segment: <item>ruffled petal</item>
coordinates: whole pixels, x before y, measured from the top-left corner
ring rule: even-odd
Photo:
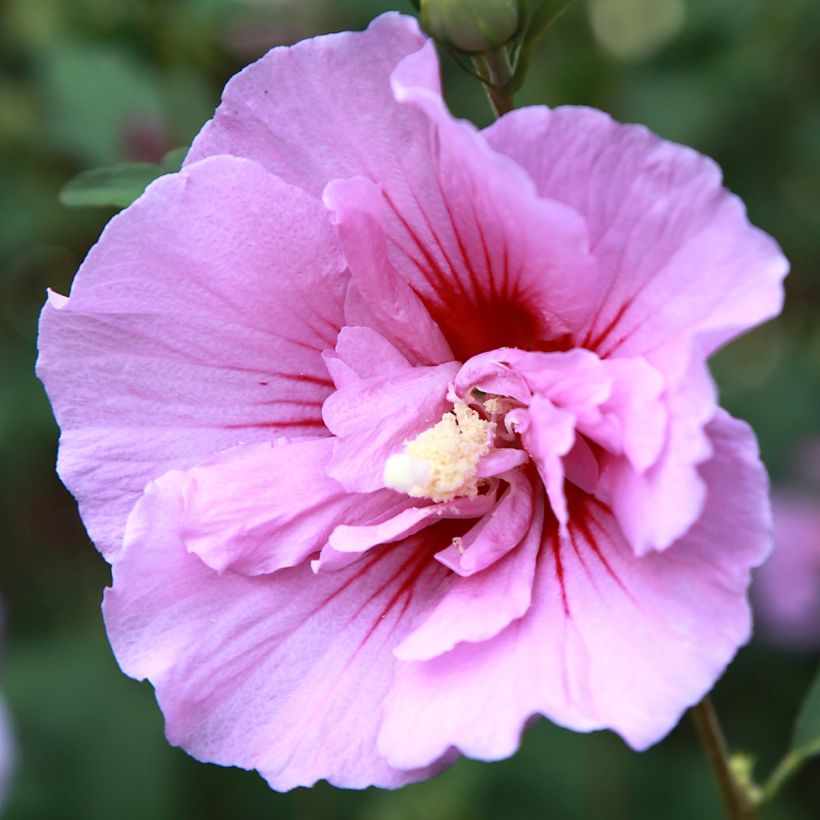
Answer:
[[[491,510],[495,502],[495,491],[484,495],[420,507],[408,506],[414,499],[407,498],[402,501],[404,508],[380,522],[357,526],[340,525],[332,532],[327,545],[323,548],[319,558],[311,563],[315,572],[329,569],[336,570],[356,562],[366,552],[372,548],[406,538],[429,526],[445,519],[452,519],[480,517]]]
[[[362,175],[376,180],[385,176],[385,169],[397,168],[400,153],[414,154],[418,127],[395,100],[390,87],[390,76],[400,60],[424,47],[425,40],[414,18],[391,12],[376,18],[364,32],[344,32],[311,38],[290,47],[277,47],[229,80],[214,118],[198,134],[186,159],[186,164],[212,155],[227,154],[252,158],[280,177],[319,198],[329,180]],[[438,88],[438,64],[434,53],[426,53],[427,65],[418,67],[416,80],[435,92]]]
[[[129,519],[125,546],[113,565],[113,587],[105,592],[104,611],[109,638],[122,669],[132,677],[150,679],[165,717],[167,738],[200,760],[257,769],[277,791],[310,785],[323,778],[340,787],[359,788],[374,785],[391,788],[432,776],[454,758],[450,752],[428,767],[398,771],[383,760],[374,746],[383,703],[397,664],[392,651],[418,613],[430,605],[447,571],[429,558],[436,545],[413,539],[345,571],[314,575],[307,564],[265,576],[248,577],[229,572],[220,575],[187,551],[177,532],[184,501],[174,481],[165,476],[149,486]]]
[[[508,553],[518,548],[531,530],[534,513],[533,490],[529,478],[517,471],[501,476],[510,485],[495,505],[472,528],[435,556],[437,560],[459,575],[469,577],[486,569]]]
[[[248,575],[263,574],[298,565],[325,547],[332,532],[342,523],[357,524],[393,514],[403,503],[396,494],[386,490],[367,494],[350,494],[325,473],[334,445],[330,438],[294,442],[261,443],[242,446],[216,454],[206,461],[185,472],[171,472],[164,481],[175,484],[185,501],[180,527],[181,537],[189,551],[196,554],[210,567],[221,573],[227,570]]]
[[[343,327],[338,336],[335,349],[323,352],[323,359],[336,387],[340,388],[374,377],[401,373],[411,369],[412,364],[386,339],[371,327]]]
[[[383,222],[383,207],[379,190],[373,182],[363,177],[358,177],[348,180],[337,180],[329,183],[322,198],[334,215],[343,249],[357,289],[372,315],[371,322],[384,332],[411,355],[415,363],[436,364],[453,360],[453,354],[439,327],[433,320],[421,300],[390,262]]]
[[[69,299],[53,295],[43,310],[40,328],[38,372],[46,387],[62,431],[59,465],[61,477],[76,497],[92,538],[106,555],[119,547],[125,518],[147,482],[172,467],[187,467],[219,449],[270,438],[279,430],[293,436],[326,435],[320,406],[333,387],[320,353],[334,344],[341,323],[349,278],[328,217],[320,203],[249,161],[219,156],[157,180],[136,203],[111,221],[77,274]]]
[[[385,720],[379,738],[379,749],[393,766],[421,766],[452,747],[471,757],[494,760],[514,753],[527,721],[537,713],[578,731],[610,727],[638,750],[661,739],[679,719],[684,710],[704,696],[750,633],[750,617],[746,594],[750,570],[764,559],[771,543],[766,474],[759,460],[753,435],[746,425],[721,414],[708,427],[716,456],[701,468],[711,493],[703,516],[687,535],[666,552],[637,558],[607,508],[585,495],[575,497],[567,537],[560,540],[556,528],[547,528],[539,556],[532,604],[527,614],[491,640],[478,644],[463,643],[433,660],[402,663],[385,705]]]
[[[701,515],[708,491],[699,466],[712,456],[712,446],[706,427],[718,409],[716,403],[716,389],[706,366],[696,355],[691,361],[689,373],[678,388],[665,392],[664,399],[667,415],[667,427],[662,450],[653,465],[642,473],[638,473],[627,458],[610,459],[605,463],[602,484],[605,488],[604,495],[611,504],[622,530],[638,555],[643,555],[652,550],[664,550],[685,534]]]
[[[418,295],[459,359],[502,345],[560,345],[560,338],[589,320],[598,289],[594,263],[588,253],[585,223],[573,209],[537,196],[527,175],[513,162],[493,151],[473,127],[453,120],[441,103],[435,47],[420,36],[415,20],[390,13],[375,20],[366,32],[318,37],[288,49],[275,49],[230,81],[219,110],[191,147],[190,160],[220,152],[252,157],[287,180],[318,196],[331,180],[363,177],[379,184],[384,212],[371,221],[354,225],[354,244],[364,251],[353,266],[368,255],[381,257],[381,241],[372,238],[383,220],[391,263]],[[350,88],[356,88],[356,105],[340,103],[350,100]],[[382,260],[377,267],[383,274],[390,269]]]
[[[662,375],[644,359],[637,357],[604,360],[605,371],[611,379],[612,390],[607,400],[599,406],[603,417],[600,424],[579,427],[584,433],[613,452],[622,452],[637,472],[643,472],[656,462],[659,457],[665,441],[668,425],[668,411],[664,400],[665,384]]]
[[[593,349],[603,357],[653,354],[654,363],[665,359],[666,368],[684,369],[693,337],[697,336],[705,356],[747,329],[779,313],[783,301],[782,280],[789,267],[775,241],[749,224],[742,203],[722,187],[720,170],[713,161],[688,148],[662,140],[640,125],[621,125],[602,112],[580,107],[565,107],[552,110],[540,107],[511,112],[484,132],[490,146],[514,159],[532,177],[540,195],[569,205],[584,216],[600,274],[599,287],[605,296],[594,318],[575,337],[576,344]]]
[[[532,398],[527,415],[526,425],[521,430],[521,440],[536,464],[547,494],[551,508],[561,526],[565,526],[568,519],[568,513],[564,488],[564,475],[563,459],[571,450],[575,441],[575,416],[571,413],[556,407],[549,400],[537,395]]]
[[[384,463],[390,455],[402,451],[404,442],[413,438],[437,422],[452,407],[446,399],[448,386],[458,369],[456,362],[432,367],[419,367],[391,375],[374,377],[350,384],[332,394],[324,404],[323,414],[326,425],[336,437],[328,474],[350,492],[369,492],[384,488]]]
[[[435,48],[431,43],[399,64],[392,79],[395,96],[425,126],[417,136],[417,156],[401,154],[402,180],[390,173],[375,178],[382,188],[388,214],[386,222],[394,265],[420,296],[445,335],[457,359],[464,360],[483,351],[505,345],[538,348],[561,347],[567,334],[588,320],[595,305],[598,285],[594,262],[589,253],[586,228],[578,213],[562,204],[538,197],[528,176],[515,164],[493,150],[471,124],[451,118],[439,94],[418,83],[418,63],[423,65]]]
[[[456,645],[463,642],[482,642],[494,637],[514,620],[523,616],[530,607],[537,554],[542,537],[544,510],[542,495],[538,494],[534,500],[534,508],[524,536],[514,549],[500,558],[489,569],[464,577],[452,575],[441,592],[441,599],[431,612],[423,614],[412,630],[396,648],[393,653],[401,660],[416,661],[427,660],[450,651]]]

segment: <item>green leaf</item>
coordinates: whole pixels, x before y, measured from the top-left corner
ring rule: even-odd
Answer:
[[[189,146],[183,146],[171,150],[163,157],[161,165],[164,173],[171,173],[179,171],[186,156],[189,150]]]
[[[72,207],[100,207],[105,206],[123,208],[129,205],[142,194],[146,187],[155,179],[166,172],[161,165],[146,163],[123,163],[114,166],[84,171],[69,181],[60,191],[59,199],[62,204]]]
[[[172,150],[166,154],[161,164],[143,163],[121,163],[113,166],[93,169],[82,172],[67,183],[60,192],[59,199],[62,204],[71,207],[110,207],[123,208],[128,206],[141,195],[149,184],[161,175],[178,171],[188,149],[183,147]]]
[[[817,674],[800,711],[796,725],[792,743],[793,749],[804,759],[820,754],[820,668]]]
[[[772,773],[761,790],[759,802],[763,803],[772,799],[789,779],[794,776],[808,759],[820,754],[820,667],[804,701],[797,719],[790,749]]]

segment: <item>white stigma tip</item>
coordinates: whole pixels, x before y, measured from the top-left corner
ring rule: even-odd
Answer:
[[[384,472],[384,482],[386,487],[409,495],[414,488],[424,487],[431,479],[431,469],[429,464],[425,461],[414,457],[406,453],[400,453],[389,456],[385,463]]]
[[[390,456],[385,463],[384,480],[385,486],[413,497],[430,499],[437,502],[447,501],[459,497],[474,497],[478,492],[477,463],[490,449],[496,425],[481,418],[478,413],[459,402],[435,424],[404,444],[404,452]]]

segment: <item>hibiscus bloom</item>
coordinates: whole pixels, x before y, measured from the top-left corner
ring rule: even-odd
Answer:
[[[740,202],[724,190],[714,162],[586,107],[514,111],[483,132],[450,117],[441,99],[435,50],[409,18],[391,13],[378,18],[365,32],[335,34],[274,50],[229,82],[217,113],[196,139],[181,173],[161,178],[109,225],[77,275],[70,297],[51,295],[42,315],[40,370],[62,429],[58,467],[97,545],[114,567],[103,608],[109,637],[123,671],[153,683],[171,741],[202,760],[256,769],[278,790],[326,779],[342,787],[395,786],[430,776],[461,754],[489,761],[513,754],[530,719],[539,714],[578,731],[611,728],[638,750],[658,741],[710,688],[750,632],[747,580],[770,546],[767,482],[751,431],[719,409],[705,358],[732,337],[779,312],[786,263],[773,240],[749,225]]]
[[[793,490],[776,492],[773,502],[775,547],[771,557],[756,574],[753,589],[753,599],[760,619],[762,636],[771,643],[785,648],[810,651],[820,649],[820,505],[817,498],[808,493]]]

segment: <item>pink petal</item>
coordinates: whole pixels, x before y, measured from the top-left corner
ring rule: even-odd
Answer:
[[[475,387],[486,393],[512,398],[525,406],[529,403],[532,393],[522,374],[511,365],[510,357],[518,352],[508,348],[501,348],[476,355],[464,363],[454,381],[454,387],[457,395],[467,402],[472,400],[470,393]]]
[[[566,539],[545,538],[539,557],[532,605],[527,614],[487,643],[463,644],[432,660],[401,665],[387,701],[378,747],[393,766],[419,766],[453,747],[473,758],[496,759],[513,754],[529,717],[539,713],[575,730],[613,728],[635,749],[643,749],[665,736],[687,708],[707,693],[749,633],[750,621],[746,593],[750,569],[765,557],[770,541],[766,478],[749,427],[722,414],[708,426],[716,454],[702,469],[711,492],[705,514],[688,535],[668,551],[637,559],[605,508],[587,496],[579,498]]]
[[[332,439],[322,438],[290,443],[246,445],[219,453],[184,473],[173,472],[165,480],[170,484],[175,483],[185,500],[184,510],[180,523],[180,535],[188,550],[196,554],[210,567],[221,573],[227,569],[246,575],[262,574],[299,564],[323,548],[334,529],[342,522],[353,523],[366,522],[394,512],[401,501],[394,493],[384,490],[366,495],[350,494],[325,473],[333,448]]]
[[[639,556],[651,550],[663,550],[680,538],[701,515],[708,491],[698,466],[712,455],[712,447],[705,427],[716,411],[716,389],[707,368],[698,357],[693,357],[689,373],[679,387],[667,392],[665,399],[668,422],[663,449],[654,464],[643,473],[638,473],[626,458],[610,460],[604,465],[603,483],[609,486],[609,498],[621,528]]]
[[[417,83],[418,65],[426,59],[424,51],[408,56],[397,68],[392,79],[396,99],[406,103],[409,117],[422,115],[428,126],[417,134],[415,152],[402,150],[400,164],[405,178],[394,181],[395,172],[378,175],[392,219],[387,221],[394,264],[424,302],[460,360],[501,346],[561,346],[566,335],[588,321],[600,286],[589,252],[585,225],[577,213],[559,203],[538,197],[529,178],[516,164],[492,150],[478,132],[467,122],[452,120],[439,95]]]
[[[397,374],[411,369],[412,365],[408,361],[389,341],[376,331],[368,327],[345,327],[339,332],[335,349],[323,352],[323,360],[337,388],[343,387],[379,375]]]
[[[410,353],[415,363],[434,364],[452,360],[453,356],[448,343],[415,292],[400,276],[389,260],[383,221],[383,206],[378,188],[369,180],[358,177],[350,180],[337,180],[328,184],[323,197],[325,203],[334,213],[343,249],[356,287],[372,313],[376,325]]]
[[[762,636],[772,644],[791,649],[820,650],[820,504],[815,496],[779,492],[774,495],[774,520],[775,548],[770,558],[757,572],[752,590],[756,613],[759,617]]]
[[[46,386],[62,431],[59,465],[61,477],[77,498],[91,536],[105,554],[118,549],[125,518],[147,482],[172,467],[187,467],[211,453],[241,443],[271,439],[278,430],[297,436],[325,434],[320,406],[332,388],[320,351],[336,343],[348,281],[330,222],[321,204],[297,189],[289,187],[252,162],[219,156],[157,180],[136,203],[112,220],[78,272],[69,300],[52,296],[41,317],[38,372]]]
[[[510,485],[491,512],[487,513],[465,534],[436,555],[436,559],[459,575],[468,577],[485,569],[519,546],[526,537],[531,528],[533,519],[533,489],[529,479],[517,471],[501,476]]]
[[[275,48],[230,80],[214,117],[197,136],[187,158],[188,163],[219,153],[253,158],[283,179],[320,197],[326,184],[333,179],[363,175],[377,180],[385,169],[395,168],[401,152],[412,152],[418,126],[405,116],[393,96],[388,79],[400,60],[422,48],[425,41],[414,18],[391,12],[376,18],[364,32],[343,32],[309,39],[290,47]],[[437,61],[434,53],[428,55],[429,64],[416,79],[428,86],[437,76]]]
[[[607,283],[606,299],[584,333],[576,336],[578,343],[605,356],[640,356],[673,344],[688,350],[693,336],[697,335],[705,355],[740,333],[780,312],[783,280],[789,266],[774,241],[750,225],[741,202],[722,188],[718,165],[688,148],[661,140],[642,126],[620,125],[600,111],[569,106],[551,111],[540,106],[509,113],[483,133],[493,148],[511,157],[530,174],[540,194],[573,207],[585,216],[602,283]]]
[[[488,640],[498,634],[514,620],[523,616],[530,607],[537,553],[541,542],[544,512],[541,494],[535,498],[534,510],[526,533],[520,543],[486,570],[464,577],[453,575],[448,578],[449,588],[443,589],[441,599],[432,611],[421,615],[418,623],[396,648],[393,653],[401,660],[418,661],[427,660],[447,652],[461,642],[479,642]]]
[[[599,290],[582,220],[572,209],[537,197],[526,174],[514,163],[495,153],[471,126],[451,120],[440,101],[435,48],[420,37],[415,22],[397,15],[384,15],[365,32],[316,38],[289,49],[275,49],[230,82],[216,117],[199,136],[190,153],[192,160],[216,153],[232,153],[257,159],[284,179],[318,195],[330,180],[361,176],[380,184],[383,196],[388,249],[393,266],[418,295],[460,359],[499,345],[554,341],[588,321]],[[372,279],[360,264],[368,252],[381,257],[377,242],[352,264],[361,276]],[[352,244],[360,246],[375,225],[359,224]]]
[[[359,560],[360,556],[373,547],[400,540],[444,519],[451,519],[481,517],[493,507],[495,502],[495,492],[484,495],[420,507],[408,507],[378,523],[357,526],[339,525],[332,533],[318,560],[312,562],[313,571],[334,570],[347,566]],[[411,499],[407,498],[403,503],[410,503]]]
[[[324,421],[336,437],[328,474],[350,492],[370,492],[384,487],[383,475],[385,461],[392,454],[402,451],[404,443],[439,421],[441,416],[452,407],[446,400],[447,389],[458,368],[456,362],[432,367],[418,367],[402,373],[366,379],[343,387],[328,398],[323,407]]]
[[[556,407],[547,399],[535,394],[530,403],[527,428],[522,431],[521,440],[535,462],[547,493],[552,510],[562,527],[566,524],[568,517],[564,488],[564,471],[562,458],[570,452],[575,441],[575,416],[571,413]]]
[[[591,420],[596,420],[601,416],[596,408],[610,397],[612,390],[612,381],[603,362],[594,354],[584,349],[576,349],[565,352],[550,353],[511,351],[508,360],[525,379],[531,390],[549,398],[554,405],[571,412],[582,420],[587,416],[591,416]]]
[[[476,468],[477,476],[481,478],[490,478],[512,470],[526,463],[529,459],[528,453],[522,449],[504,448],[492,449],[486,456],[481,458]]]
[[[599,463],[590,446],[582,437],[576,437],[572,448],[562,461],[564,471],[566,479],[588,494],[594,494],[598,485],[600,474]]]
[[[201,760],[259,770],[274,789],[285,790],[326,779],[339,787],[362,788],[372,784],[391,788],[429,777],[453,760],[452,754],[418,770],[398,771],[382,761],[374,746],[383,702],[393,678],[396,662],[392,652],[417,614],[428,607],[447,572],[430,559],[430,548],[416,538],[347,570],[314,576],[307,564],[266,576],[248,577],[229,572],[219,575],[186,550],[176,531],[184,502],[173,479],[165,476],[150,485],[129,519],[126,544],[113,567],[113,588],[106,591],[104,606],[108,635],[122,669],[134,678],[150,678],[165,716],[167,738]]]
[[[604,417],[600,423],[588,426],[578,425],[582,432],[611,451],[624,453],[636,471],[643,472],[656,462],[661,452],[666,438],[668,415],[663,396],[665,385],[661,374],[645,360],[640,357],[604,360],[605,371],[611,379],[612,391],[608,399],[599,406]]]

